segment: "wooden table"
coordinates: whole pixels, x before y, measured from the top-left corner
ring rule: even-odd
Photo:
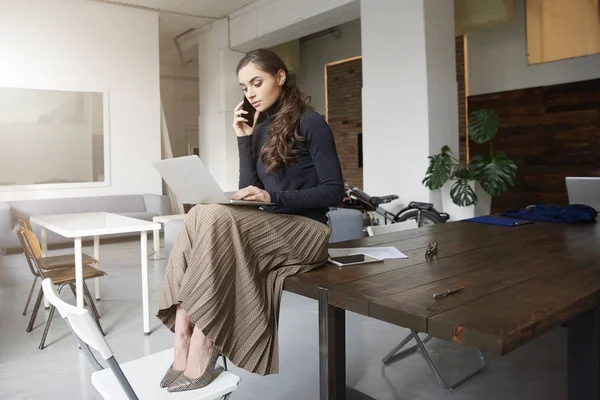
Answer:
[[[568,399],[599,399],[599,317],[597,296],[600,291],[600,224],[565,224],[537,223],[516,227],[505,227],[466,222],[454,222],[340,243],[330,247],[395,246],[410,257],[371,264],[339,268],[332,265],[286,279],[284,289],[319,301],[320,367],[320,395],[322,400],[346,399],[345,372],[345,310],[430,334],[434,337],[481,350],[493,355],[503,355],[568,321]],[[441,299],[433,299],[432,293],[464,285],[464,290]],[[432,240],[438,241],[438,254],[432,259],[426,259],[425,250]]]

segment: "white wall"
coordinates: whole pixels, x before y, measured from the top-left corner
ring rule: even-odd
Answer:
[[[331,34],[322,36],[300,43],[300,63],[297,75],[297,81],[298,85],[302,91],[311,96],[312,104],[316,111],[325,114],[325,105],[324,68],[325,64],[361,55],[361,42],[360,19],[357,19],[338,26],[342,35],[338,38]]]
[[[595,55],[528,66],[527,61],[525,0],[515,0],[515,17],[513,23],[473,32],[468,34],[469,80],[469,94],[474,95],[571,82],[600,78],[600,55]]]
[[[0,0],[0,86],[51,89],[100,91],[109,91],[109,118],[111,186],[101,188],[22,191],[0,191],[0,201],[27,199],[104,195],[134,193],[161,193],[161,179],[150,163],[160,158],[160,116],[158,15],[152,12],[80,0]]]
[[[168,130],[170,140],[174,157],[176,157],[188,155],[188,144],[194,146],[198,146],[199,87],[198,78],[175,76],[167,76],[163,75],[160,80],[161,84],[161,94]]]
[[[199,109],[199,94],[197,45],[193,61],[182,67],[179,57],[171,57],[167,54],[161,54],[160,81],[161,98],[165,114],[169,136],[174,157],[188,155],[188,144],[198,147],[199,133],[198,125]]]

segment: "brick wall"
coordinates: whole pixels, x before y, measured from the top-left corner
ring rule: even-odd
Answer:
[[[359,139],[362,132],[362,59],[353,60],[333,65],[327,67],[327,90],[328,123],[333,131],[344,178],[351,187],[363,188],[363,171],[361,161],[359,157]]]

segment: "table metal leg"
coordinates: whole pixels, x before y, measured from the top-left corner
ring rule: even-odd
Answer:
[[[155,229],[154,231],[153,229],[153,250],[154,252],[158,252],[160,248],[160,231],[159,229]]]
[[[568,381],[567,388],[569,400],[596,400],[600,398],[600,328],[600,307],[598,307],[581,315],[568,322],[568,360],[567,364],[568,370]],[[600,304],[600,295],[597,295],[597,304]]]
[[[165,258],[164,252],[160,247],[160,231],[159,229],[155,229],[154,231],[153,229],[153,252],[147,256],[151,260],[161,260]]]
[[[94,259],[98,260],[98,265],[100,260],[99,253],[99,236],[94,236]],[[100,288],[100,278],[95,278],[95,296],[96,300],[100,300],[101,299]]]
[[[328,304],[328,290],[324,288],[319,288],[318,296],[319,306],[319,357],[320,379],[320,399],[324,400],[345,399],[346,376],[345,349],[345,310],[332,306]]]
[[[41,242],[41,249],[42,253],[41,256],[43,257],[47,257],[47,232],[45,228],[41,227],[41,238],[40,236]],[[49,309],[50,305],[48,301],[44,295],[44,305],[45,309]]]
[[[149,296],[148,279],[147,238],[147,231],[142,231],[140,237],[141,235],[141,267],[142,289],[143,313],[143,326],[145,335],[150,335],[149,318]]]
[[[320,385],[320,400],[375,400],[352,388],[346,388],[346,350],[345,339],[345,310],[328,304],[328,290],[324,288],[319,288],[318,296],[319,308],[319,351]]]
[[[42,257],[46,257],[47,255],[47,232],[45,228],[43,227],[41,227],[41,237]]]
[[[76,299],[78,308],[84,308],[84,300],[83,277],[82,249],[82,238],[77,236],[74,240],[75,269],[76,277]]]

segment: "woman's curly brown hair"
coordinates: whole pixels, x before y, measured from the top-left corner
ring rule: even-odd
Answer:
[[[300,120],[305,111],[312,108],[309,104],[310,98],[302,93],[296,85],[290,81],[290,75],[287,67],[278,55],[269,49],[258,49],[248,52],[240,61],[236,70],[236,74],[246,65],[253,63],[261,70],[272,75],[276,75],[281,70],[285,71],[286,79],[282,87],[283,91],[276,110],[271,118],[269,137],[261,152],[261,158],[266,168],[268,174],[274,173],[283,165],[289,165],[299,157],[300,151],[296,145],[306,139],[300,133]]]

